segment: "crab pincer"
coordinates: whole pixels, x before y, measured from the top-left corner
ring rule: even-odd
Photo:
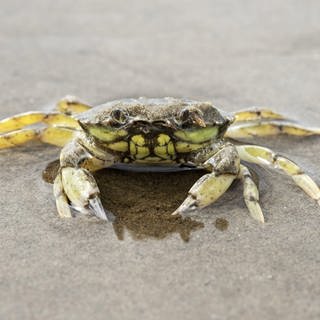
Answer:
[[[77,213],[90,214],[95,216],[103,220],[113,221],[114,217],[112,213],[104,209],[101,203],[100,196],[100,192],[95,180],[90,172],[85,169],[79,168],[65,167],[67,168],[62,168],[60,174],[62,178],[58,178],[57,183],[61,182],[63,187],[63,191],[70,204],[71,208],[75,210]],[[64,210],[65,206],[62,206],[62,211],[60,214],[64,216],[65,215]],[[57,201],[62,201],[58,196]]]

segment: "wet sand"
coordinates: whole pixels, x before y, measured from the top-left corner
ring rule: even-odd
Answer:
[[[116,220],[113,224],[115,232],[119,240],[123,240],[125,231],[129,231],[133,239],[140,240],[148,238],[162,239],[173,233],[178,233],[185,242],[189,241],[192,232],[204,227],[203,223],[199,222],[188,217],[183,219],[181,216],[173,216],[171,215],[179,206],[187,196],[188,191],[197,180],[207,172],[204,171],[194,170],[179,172],[158,173],[152,172],[134,172],[126,170],[112,169],[105,169],[95,173],[95,177],[101,192],[101,197],[104,207],[116,216]],[[43,179],[49,183],[53,183],[59,168],[59,160],[49,163],[43,173]],[[225,229],[219,222],[216,228]]]

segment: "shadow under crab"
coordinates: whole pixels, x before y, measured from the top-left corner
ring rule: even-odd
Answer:
[[[189,241],[192,233],[204,227],[203,223],[194,220],[189,217],[173,216],[171,214],[180,204],[186,196],[190,188],[205,172],[201,170],[192,170],[176,172],[136,172],[113,169],[105,169],[95,173],[95,178],[101,191],[101,198],[103,206],[115,214],[116,219],[113,223],[114,230],[119,240],[123,240],[127,230],[133,239],[140,240],[148,238],[163,239],[172,234],[178,233],[183,241]],[[53,183],[59,168],[59,161],[57,160],[49,164],[43,173],[43,178],[46,182]]]

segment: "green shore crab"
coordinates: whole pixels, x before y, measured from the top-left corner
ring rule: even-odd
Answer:
[[[91,172],[118,164],[146,167],[187,167],[200,168],[208,171],[191,188],[186,199],[173,214],[186,215],[190,212],[210,205],[225,193],[235,179],[240,179],[243,183],[244,189],[243,194],[245,202],[252,217],[261,222],[265,221],[259,202],[258,188],[249,170],[242,161],[271,167],[291,176],[295,183],[320,205],[320,191],[317,185],[297,164],[265,147],[239,143],[238,139],[254,136],[266,136],[282,134],[301,136],[320,135],[320,130],[300,126],[286,119],[282,116],[268,109],[251,109],[238,112],[233,115],[229,115],[219,110],[210,102],[204,102],[185,99],[168,98],[154,99],[145,98],[116,100],[94,107],[82,102],[73,97],[66,97],[57,104],[57,111],[49,113],[39,112],[27,112],[0,121],[0,149],[10,148],[35,140],[63,147],[60,157],[60,170],[54,182],[54,194],[58,212],[61,217],[74,217],[77,213],[93,215],[104,220],[113,220],[113,214],[103,208],[100,199],[98,186]],[[44,124],[40,128],[33,125]]]

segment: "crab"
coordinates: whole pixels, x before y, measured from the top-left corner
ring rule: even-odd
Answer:
[[[186,216],[191,212],[208,206],[213,203],[226,192],[235,179],[243,181],[243,197],[250,214],[255,219],[261,222],[265,220],[259,201],[258,187],[246,163],[252,163],[273,168],[291,177],[296,184],[320,205],[320,190],[316,183],[294,162],[263,146],[239,143],[238,139],[256,136],[267,136],[283,134],[301,136],[320,135],[320,130],[301,126],[268,109],[248,109],[231,115],[219,110],[212,103],[185,99],[169,98],[154,99],[146,98],[116,100],[94,107],[82,102],[75,97],[66,97],[58,102],[56,112],[27,112],[0,121],[0,149],[15,147],[34,140],[63,147],[60,157],[60,170],[54,182],[54,194],[58,213],[62,217],[73,217],[79,214],[92,215],[104,220],[114,221],[113,213],[103,208],[99,195],[99,189],[92,173],[98,170],[118,164],[126,166],[153,167],[185,167],[200,168],[207,171],[190,189],[185,200],[172,214]]]

